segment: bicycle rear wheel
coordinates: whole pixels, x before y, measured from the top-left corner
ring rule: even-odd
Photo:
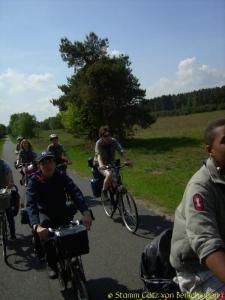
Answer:
[[[107,194],[107,200],[106,200],[104,195],[101,194],[101,199],[103,207],[103,208],[105,212],[108,217],[112,217],[112,216],[114,212],[114,206],[113,195],[108,189]]]
[[[135,233],[137,229],[139,224],[138,217],[138,213],[137,209],[136,204],[132,196],[129,192],[125,192],[127,193],[121,195],[121,213],[123,222],[125,226],[130,232]]]
[[[7,242],[8,238],[7,227],[7,222],[5,213],[3,214],[2,227],[2,238],[3,250],[3,254],[4,260],[6,263],[7,259]]]
[[[86,285],[86,281],[83,268],[82,263],[80,258],[77,258],[75,262],[71,262],[70,265],[70,271],[71,275],[72,287],[74,292],[75,300],[90,300],[88,290]]]

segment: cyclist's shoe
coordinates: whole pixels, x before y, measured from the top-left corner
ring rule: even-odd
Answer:
[[[47,265],[47,269],[49,278],[52,279],[56,279],[58,276],[57,268],[54,266],[54,267]]]
[[[102,190],[101,196],[101,200],[104,202],[108,201],[109,199],[108,194],[106,190]]]

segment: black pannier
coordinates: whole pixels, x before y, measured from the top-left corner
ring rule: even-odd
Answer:
[[[21,224],[28,224],[30,223],[29,218],[29,216],[26,208],[21,208],[20,211],[21,220]]]
[[[104,176],[99,172],[97,167],[94,163],[94,158],[92,157],[88,159],[88,165],[91,169],[93,176],[94,177],[90,180],[93,196],[96,197],[100,197],[101,195],[101,191],[103,186]]]
[[[150,243],[146,245],[144,249],[141,257],[140,272],[141,278],[144,283],[146,290],[150,292],[154,292],[175,293],[180,291],[178,285],[172,280],[176,275],[175,269],[171,265],[169,260],[171,241],[172,233],[172,229],[166,229],[159,235],[153,239]]]
[[[78,256],[89,253],[89,243],[87,231],[86,227],[83,225],[75,225],[77,226],[68,227],[60,229],[55,231],[55,234],[57,238],[56,242],[58,243],[62,252],[61,254],[65,257],[63,258]]]

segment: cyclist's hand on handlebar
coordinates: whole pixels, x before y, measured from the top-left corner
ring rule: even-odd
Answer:
[[[36,232],[42,241],[43,240],[47,240],[49,236],[48,233],[48,229],[43,227],[40,225],[38,225],[36,231]]]
[[[86,226],[87,230],[90,230],[90,228],[92,224],[92,218],[91,214],[89,210],[83,212],[82,223]]]

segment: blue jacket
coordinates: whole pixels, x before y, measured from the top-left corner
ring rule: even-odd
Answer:
[[[39,212],[45,214],[50,218],[56,218],[62,214],[66,209],[66,204],[67,198],[66,194],[68,194],[77,207],[81,213],[88,209],[88,207],[86,203],[82,193],[79,188],[75,185],[73,181],[68,175],[63,172],[56,170],[53,176],[49,179],[45,179],[40,171],[36,172],[29,180],[28,186],[26,194],[27,204],[27,209],[29,217],[30,223],[32,225],[40,223]]]

